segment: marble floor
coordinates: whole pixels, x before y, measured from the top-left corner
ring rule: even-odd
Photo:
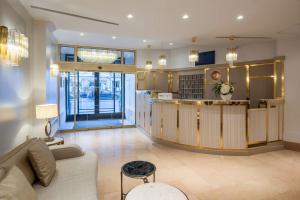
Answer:
[[[123,164],[129,161],[136,160],[146,160],[154,163],[157,167],[156,180],[170,184],[179,188],[186,193],[190,200],[253,200],[296,200],[300,199],[300,152],[285,150],[260,154],[251,156],[225,156],[204,154],[180,150],[153,143],[150,139],[145,136],[139,129],[133,128],[129,129],[114,129],[68,133],[63,134],[66,143],[77,143],[85,150],[93,151],[98,154],[99,160],[98,189],[100,193],[100,200],[120,200],[120,169]],[[128,178],[124,179],[126,191],[135,186],[142,183],[141,181]]]

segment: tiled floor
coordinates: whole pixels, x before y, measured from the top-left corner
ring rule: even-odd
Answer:
[[[242,157],[211,155],[185,151],[159,145],[154,143],[140,132],[138,129],[133,128],[131,129],[113,129],[94,131],[71,133],[64,133],[66,143],[76,143],[82,146],[84,150],[91,150],[97,153],[99,160],[98,189],[100,193],[100,200],[120,200],[120,169],[123,164],[132,160],[146,160],[154,163],[157,167],[156,181],[168,183],[177,187],[184,191],[188,196],[190,200],[236,200],[234,199],[243,200],[296,200],[300,199],[300,152],[296,152],[285,150],[249,156]],[[127,190],[143,182],[127,178],[125,180]]]

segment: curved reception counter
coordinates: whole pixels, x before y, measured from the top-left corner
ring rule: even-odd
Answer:
[[[282,121],[283,111],[282,101],[272,100],[274,101],[265,100],[266,104],[266,108],[253,109],[249,109],[249,101],[245,100],[234,100],[230,101],[214,100],[185,100],[181,99],[163,100],[151,97],[148,92],[139,91],[137,94],[137,126],[141,127],[145,132],[149,136],[155,141],[167,144],[172,144],[176,146],[190,149],[220,152],[241,152],[248,153],[251,148],[255,149],[257,145],[261,145],[268,146],[269,142],[279,141],[282,140],[283,125]]]

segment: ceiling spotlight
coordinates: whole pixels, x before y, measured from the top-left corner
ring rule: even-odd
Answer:
[[[242,15],[240,15],[235,18],[238,20],[243,20],[244,18],[244,16]]]
[[[84,36],[84,33],[82,32],[81,31],[80,36]]]
[[[171,42],[168,44],[171,46],[173,46],[173,43]]]
[[[117,37],[116,36],[112,36],[112,38],[114,41]]]
[[[189,15],[188,14],[184,14],[182,17],[182,19],[188,19],[189,17]]]
[[[132,19],[133,17],[133,15],[132,14],[128,14],[127,17],[128,19]]]
[[[144,39],[143,42],[144,43],[146,43],[148,41]]]

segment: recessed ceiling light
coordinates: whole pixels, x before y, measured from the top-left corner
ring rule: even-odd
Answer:
[[[183,16],[182,14],[182,19],[188,19],[189,17],[189,15],[188,14],[184,14]]]
[[[114,41],[117,37],[116,36],[112,36],[112,38]]]
[[[127,17],[128,19],[132,19],[133,17],[133,15],[132,14],[128,14]]]
[[[84,36],[84,33],[82,32],[81,31],[80,36]]]
[[[148,41],[144,39],[143,42],[146,43]]]
[[[171,46],[173,46],[173,43],[171,42],[168,44]]]
[[[238,20],[243,20],[244,18],[244,16],[243,15],[239,15],[235,18]]]

